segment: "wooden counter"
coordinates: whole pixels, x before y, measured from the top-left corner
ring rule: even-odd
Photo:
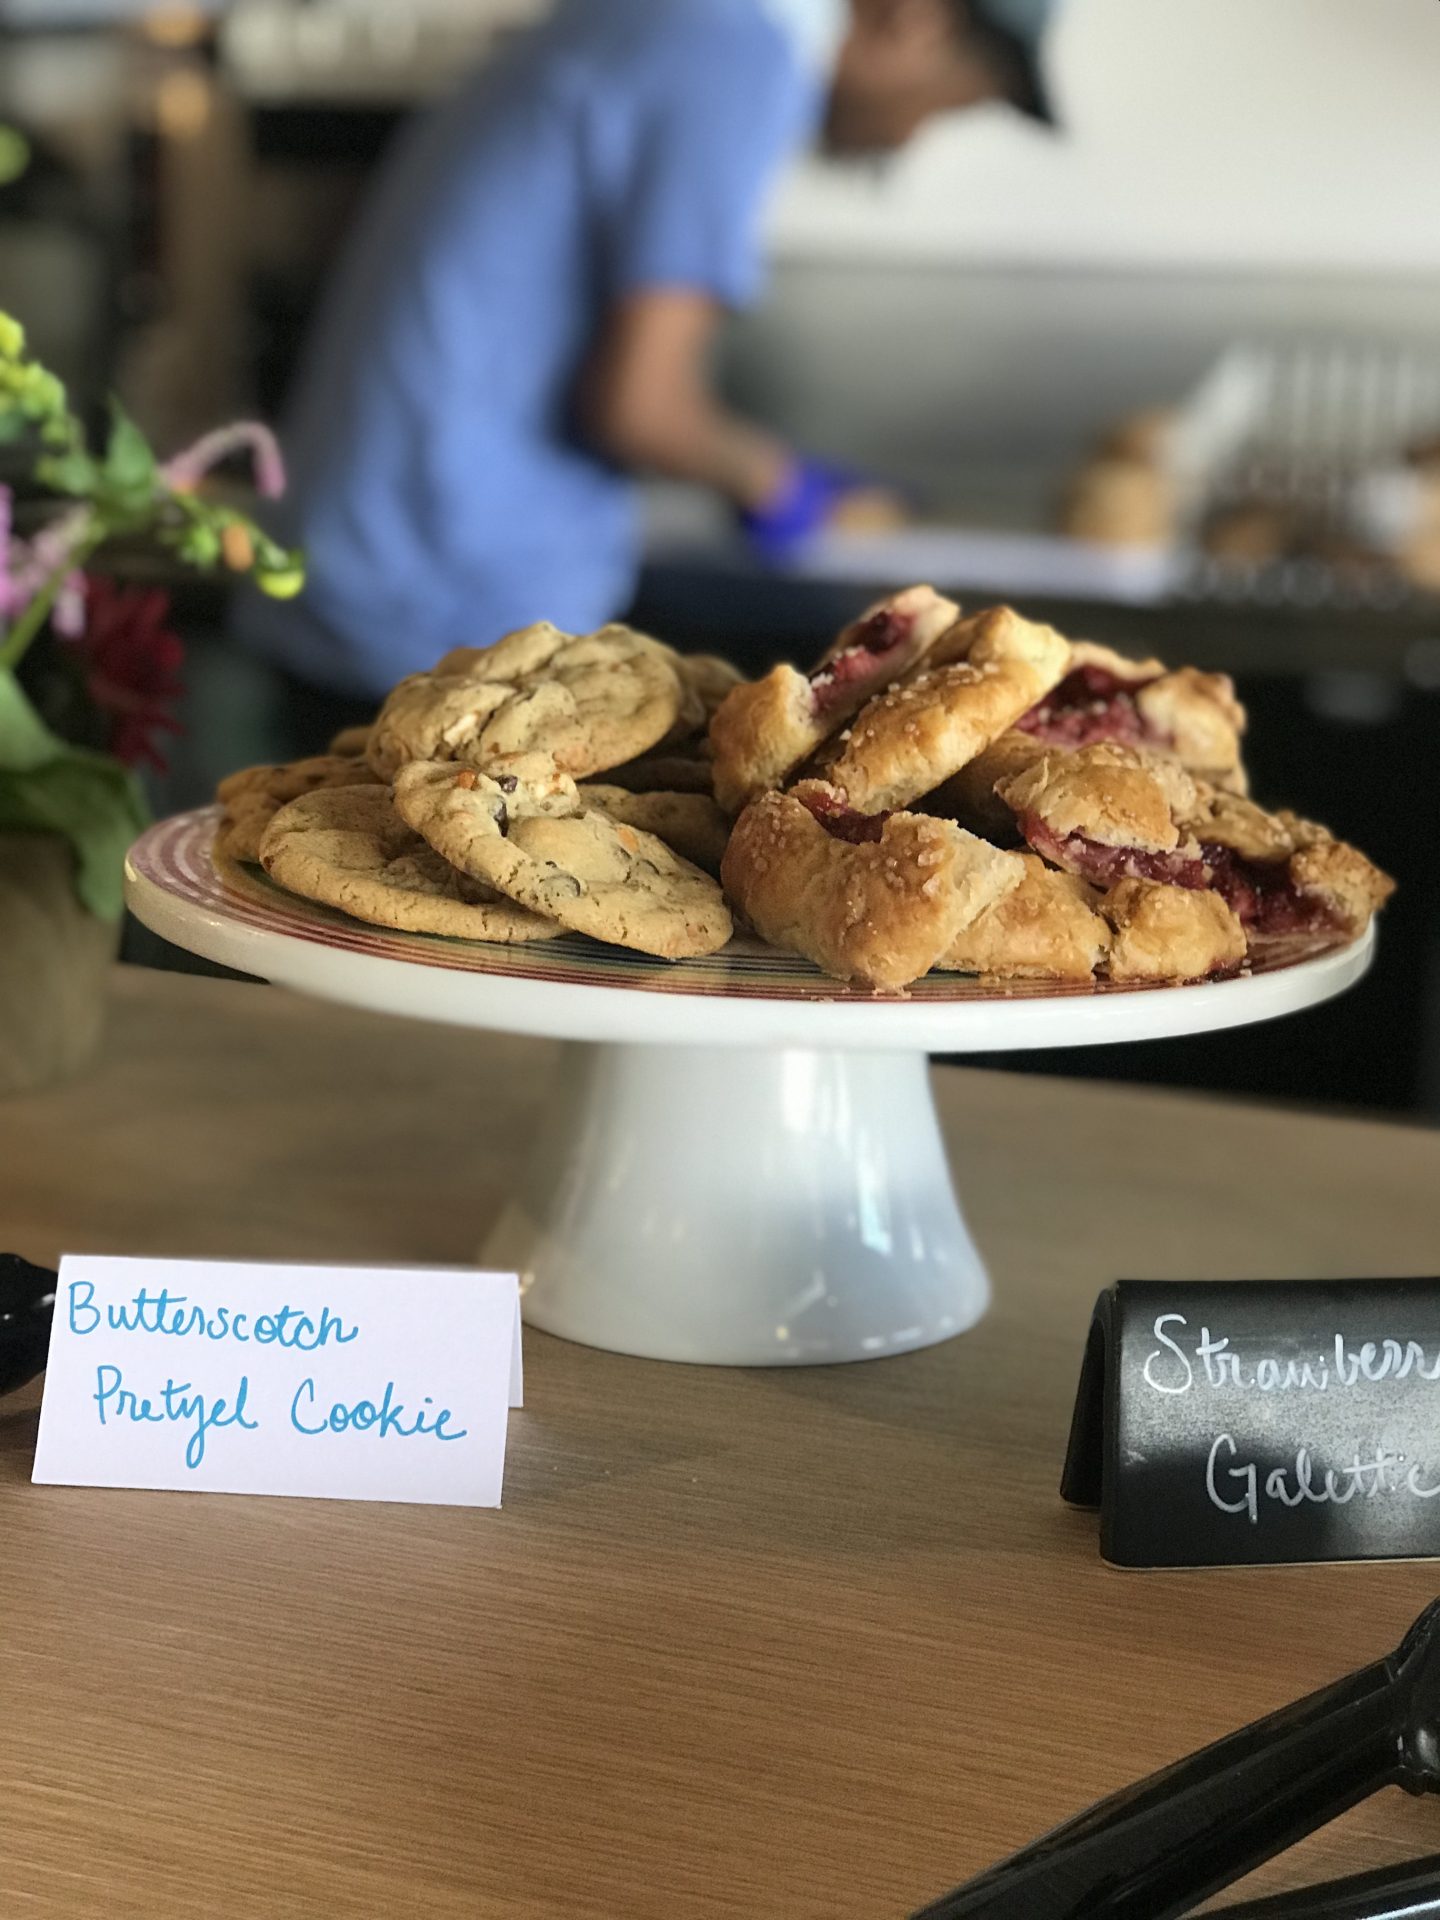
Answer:
[[[1389,1648],[1440,1581],[1427,1565],[1132,1575],[1100,1563],[1094,1521],[1064,1510],[1055,1490],[1087,1315],[1098,1287],[1115,1276],[1392,1274],[1440,1269],[1440,1136],[1135,1091],[946,1070],[938,1088],[949,1137],[963,1143],[967,1210],[996,1275],[996,1308],[976,1333],[916,1356],[834,1370],[713,1372],[629,1360],[527,1335],[527,1410],[513,1417],[503,1512],[31,1488],[34,1394],[0,1409],[0,1912],[9,1920],[166,1920],[412,1915],[445,1920],[751,1915],[813,1920],[901,1915],[1104,1793]],[[107,1058],[83,1083],[0,1106],[0,1242],[38,1260],[66,1250],[402,1263],[466,1261],[513,1172],[553,1057],[545,1045],[391,1023],[254,987],[120,971]],[[1371,1803],[1264,1877],[1277,1886],[1440,1848],[1440,1809],[1393,1794]]]

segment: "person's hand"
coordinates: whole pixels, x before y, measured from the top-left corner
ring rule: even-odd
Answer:
[[[771,564],[783,564],[817,534],[826,529],[857,533],[890,530],[908,518],[902,498],[852,471],[823,461],[796,458],[779,489],[764,505],[741,513],[741,524],[755,551]]]

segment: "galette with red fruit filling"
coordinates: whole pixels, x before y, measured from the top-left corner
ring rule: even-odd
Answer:
[[[1104,742],[1072,753],[1051,753],[997,786],[998,795],[1014,812],[1020,833],[1029,846],[1050,863],[1108,889],[1127,877],[1218,893],[1253,939],[1286,935],[1355,936],[1393,891],[1394,883],[1362,855],[1322,828],[1290,814],[1269,815],[1249,800],[1195,780],[1168,757]]]
[[[916,586],[878,603],[843,631],[809,676],[784,663],[756,682],[735,686],[717,708],[709,722],[716,800],[732,815],[759,793],[777,788],[851,719],[875,693],[913,669],[960,617],[959,607],[927,586]]]
[[[1068,671],[1055,687],[1014,723],[1018,729],[1045,745],[1071,751],[1102,742],[1171,754],[1188,770],[1227,790],[1247,791],[1240,746],[1248,719],[1229,677],[1186,667],[1171,672],[1158,660],[1134,661],[1090,641],[1071,644]]]

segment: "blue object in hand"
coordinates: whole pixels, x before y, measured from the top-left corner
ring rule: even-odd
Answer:
[[[837,499],[865,484],[861,475],[824,461],[797,457],[784,486],[764,507],[742,511],[739,522],[758,556],[771,564],[782,564],[823,528]]]

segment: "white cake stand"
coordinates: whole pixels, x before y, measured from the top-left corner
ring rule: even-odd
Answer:
[[[130,852],[126,894],[136,917],[173,944],[304,993],[400,1016],[567,1040],[563,1068],[516,1192],[481,1254],[483,1264],[520,1272],[527,1322],[596,1347],[673,1360],[746,1365],[854,1361],[929,1345],[972,1327],[988,1304],[988,1279],[957,1205],[929,1088],[927,1054],[1120,1042],[1214,1031],[1299,1011],[1340,993],[1367,970],[1374,936],[1337,950],[1273,956],[1263,969],[1228,981],[1150,990],[1026,988],[1003,994],[957,975],[933,975],[897,1001],[842,988],[801,961],[744,940],[706,961],[671,965],[571,937],[516,949],[373,929],[283,893],[257,872],[211,859],[216,814],[209,809],[160,822]]]

